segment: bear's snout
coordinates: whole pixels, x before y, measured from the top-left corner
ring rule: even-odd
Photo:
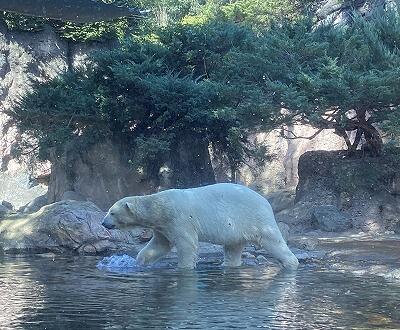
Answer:
[[[104,217],[102,224],[105,228],[110,229],[114,229],[116,226],[113,221],[111,217],[108,215]]]

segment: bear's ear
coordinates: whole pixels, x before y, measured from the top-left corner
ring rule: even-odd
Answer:
[[[129,201],[125,202],[125,206],[129,213],[130,213],[136,217],[145,218],[148,216],[148,206],[147,208],[148,203],[146,203],[146,199],[138,198],[131,201]]]
[[[127,202],[126,201],[125,206],[129,212],[133,213],[135,212],[135,208],[133,204],[129,202]]]

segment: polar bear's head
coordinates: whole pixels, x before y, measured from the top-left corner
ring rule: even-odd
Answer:
[[[127,197],[129,198],[124,198],[118,201],[111,207],[103,220],[102,225],[109,229],[128,229],[139,226],[144,226],[143,221],[146,210],[141,205],[140,197]]]

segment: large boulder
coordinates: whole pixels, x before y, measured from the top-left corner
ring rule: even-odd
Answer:
[[[44,206],[48,204],[48,199],[47,194],[43,194],[45,195],[41,195],[35,198],[30,202],[26,205],[20,208],[19,211],[21,212],[28,213],[32,213],[36,212],[42,208]]]
[[[318,227],[325,230],[333,230],[324,226],[330,218],[329,224],[343,224],[346,230],[351,225],[356,230],[367,232],[373,232],[398,231],[400,220],[400,198],[397,188],[398,173],[400,172],[400,160],[396,155],[400,153],[398,149],[377,157],[370,157],[360,152],[355,153],[352,157],[341,151],[321,151],[307,152],[300,157],[299,164],[299,181],[296,191],[296,199],[294,207],[278,213],[277,220],[287,223],[291,226],[291,231],[302,231]]]
[[[294,206],[295,195],[295,191],[293,190],[281,190],[265,195],[266,198],[269,202],[274,212],[274,213],[278,213]]]
[[[118,250],[129,250],[137,253],[141,245],[137,237],[141,231],[131,232],[115,230],[109,231],[101,225],[102,220],[105,214],[97,206],[90,202],[70,201],[63,201],[45,206],[35,213],[22,215],[14,215],[0,221],[0,251],[7,253],[37,253],[48,252],[61,253],[70,252],[80,254],[95,254]]]
[[[314,208],[312,214],[314,225],[319,229],[330,232],[340,232],[345,231],[351,228],[352,226],[351,222],[338,210],[336,206],[332,205],[324,205],[322,206],[318,206]]]
[[[263,167],[251,161],[248,162],[246,166],[242,166],[237,174],[237,181],[249,186],[264,195],[269,195],[274,192],[285,190],[287,191],[294,190],[298,182],[298,167],[299,157],[307,151],[318,150],[340,150],[346,148],[344,139],[334,134],[333,130],[326,129],[313,139],[293,139],[294,136],[298,136],[309,137],[315,134],[316,130],[304,125],[293,125],[295,126],[285,127],[284,133],[280,128],[267,133],[259,133],[252,136],[252,140],[256,144],[261,144],[265,146],[268,151],[270,158]],[[220,163],[221,157],[215,154],[212,159],[217,181],[222,182],[231,180],[229,173],[230,168],[229,163],[223,164]]]

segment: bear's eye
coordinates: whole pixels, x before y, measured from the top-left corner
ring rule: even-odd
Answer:
[[[112,216],[116,214],[114,212],[110,212],[110,216],[111,214]]]

